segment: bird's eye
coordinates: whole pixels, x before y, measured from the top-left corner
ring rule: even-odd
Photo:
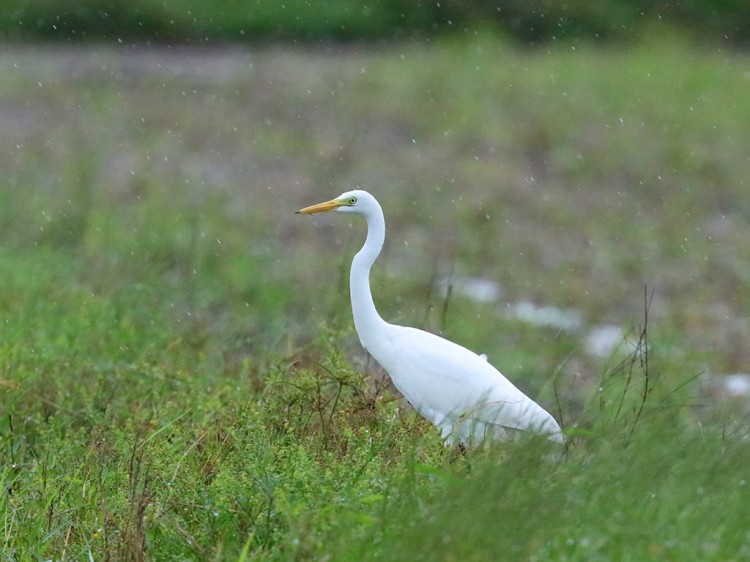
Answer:
[[[355,197],[350,197],[348,200],[348,204],[350,205],[354,205],[357,201],[357,198]]]

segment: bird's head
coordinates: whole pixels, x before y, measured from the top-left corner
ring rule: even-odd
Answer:
[[[296,211],[297,214],[311,214],[323,212],[332,211],[356,213],[366,215],[371,211],[377,209],[379,205],[373,196],[367,192],[362,190],[354,190],[343,193],[338,197],[329,201],[310,206]]]

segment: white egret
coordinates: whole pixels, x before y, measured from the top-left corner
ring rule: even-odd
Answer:
[[[453,444],[473,445],[486,439],[499,440],[506,439],[519,432],[530,431],[546,435],[553,441],[564,442],[563,433],[553,417],[516,387],[488,362],[486,356],[478,355],[459,345],[436,335],[418,329],[390,324],[383,320],[374,306],[369,281],[371,267],[381,251],[385,236],[385,222],[381,206],[371,194],[361,189],[342,193],[337,199],[300,209],[297,213],[308,214],[331,211],[360,214],[365,218],[368,230],[365,244],[353,259],[350,274],[350,294],[355,327],[362,345],[389,374],[395,386],[419,413],[439,428],[446,445]]]

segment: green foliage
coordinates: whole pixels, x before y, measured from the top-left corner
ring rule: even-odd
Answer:
[[[666,25],[682,29],[704,40],[720,42],[746,43],[750,27],[750,8],[743,2],[714,2],[707,0],[689,0],[681,2],[645,2],[641,0],[607,0],[558,2],[554,0],[513,1],[481,0],[447,0],[443,2],[414,2],[403,0],[375,0],[365,3],[353,0],[288,0],[284,2],[269,0],[198,1],[194,0],[140,0],[124,3],[113,0],[75,0],[62,5],[54,0],[8,0],[0,24],[0,31],[7,37],[32,37],[61,40],[143,39],[151,41],[252,41],[273,39],[312,40],[338,40],[424,37],[444,33],[461,33],[479,28],[494,28],[523,43],[547,42],[562,39],[570,40],[631,39],[638,36],[651,25]]]
[[[81,0],[63,5],[45,0],[27,2],[11,0],[0,23],[4,32],[9,36],[74,39],[142,38],[157,41],[238,41],[268,39],[370,39],[424,31],[436,22],[440,9],[391,0],[377,0],[364,4],[347,0],[331,0],[320,3],[303,0],[293,0],[281,3],[266,0],[221,2],[217,1],[171,0],[167,1],[141,0],[128,4],[112,1]]]
[[[66,358],[60,349],[54,363],[37,360],[38,351],[23,365],[13,360],[2,373],[21,367],[29,373],[5,380],[7,403],[2,419],[3,453],[7,458],[3,490],[5,533],[0,544],[7,557],[64,555],[140,559],[146,554],[153,560],[214,556],[233,560],[245,546],[256,557],[264,553],[291,554],[322,549],[319,537],[343,511],[376,504],[390,482],[403,470],[404,450],[413,455],[414,434],[397,421],[392,394],[376,389],[341,363],[334,351],[324,365],[301,368],[267,366],[263,380],[217,372],[199,350],[183,350],[192,365],[180,367],[173,348],[165,342],[141,360],[131,351],[130,363],[109,365],[91,349],[78,350],[82,358]],[[72,324],[82,319],[62,302],[57,310]],[[32,341],[35,351],[45,346],[51,354],[56,342]],[[435,458],[443,454],[439,447],[428,454]],[[90,333],[85,325],[77,324],[81,333]]]

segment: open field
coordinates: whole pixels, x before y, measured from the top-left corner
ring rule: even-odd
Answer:
[[[748,372],[750,361],[750,76],[747,55],[695,48],[674,38],[624,50],[582,47],[521,52],[488,37],[382,48],[344,47],[192,50],[188,49],[4,47],[0,55],[0,351],[0,560],[369,559],[408,560],[743,560],[750,556],[748,390],[727,391],[726,375]],[[372,279],[375,299],[385,319],[431,329],[487,355],[502,372],[561,419],[571,439],[563,461],[533,440],[463,455],[443,448],[435,431],[400,402],[382,374],[360,349],[351,323],[346,282],[349,260],[364,238],[364,224],[343,216],[297,217],[292,212],[355,186],[371,190],[383,204],[390,233]]]

